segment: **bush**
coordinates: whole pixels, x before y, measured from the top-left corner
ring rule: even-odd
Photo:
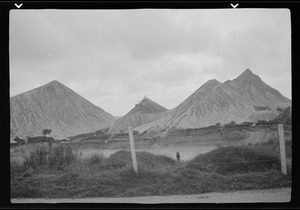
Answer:
[[[21,144],[22,145],[26,143],[26,140],[24,139],[22,139],[17,136],[16,136],[14,140],[19,144]]]
[[[57,146],[59,147],[54,147],[53,150],[52,154],[49,155],[48,163],[50,168],[52,169],[56,169],[60,170],[64,168],[74,162],[76,158],[72,151],[72,148],[68,146],[69,147],[61,146]]]
[[[48,151],[46,147],[42,146],[41,147],[37,147],[35,150],[31,151],[28,157],[25,157],[25,159],[23,165],[28,168],[37,169],[45,168],[48,164],[46,163],[48,162],[47,159]]]
[[[101,165],[103,162],[103,155],[96,154],[92,154],[92,156],[85,161],[87,161],[87,165],[90,166],[97,165]]]
[[[26,168],[31,168],[35,170],[44,169],[50,169],[59,170],[63,169],[75,161],[76,157],[73,153],[71,147],[60,146],[54,147],[52,153],[49,152],[47,147],[43,146],[39,147],[38,146],[35,150],[31,151],[28,157],[25,157],[23,164]]]
[[[13,162],[10,162],[10,173],[11,177],[16,176],[14,175],[18,175],[25,172],[26,171],[26,167],[23,165],[15,161],[11,161]]]
[[[262,153],[269,156],[278,157],[279,159],[280,155],[280,150],[279,141],[277,140],[271,140],[271,139],[261,144],[254,145],[254,148],[256,152]],[[292,141],[285,141],[285,145],[286,153],[287,158],[290,158],[292,155]]]
[[[199,155],[192,160],[188,162],[188,168],[192,168],[208,172],[214,172],[222,174],[231,174],[253,172],[260,172],[275,169],[277,170],[280,169],[280,163],[278,158],[260,153],[252,149],[244,147],[221,147],[211,151],[208,153]]]
[[[173,165],[177,162],[175,160],[169,157],[161,155],[155,155],[151,153],[147,152],[139,152],[138,154],[137,152],[137,157],[138,163],[144,167],[151,169],[164,167]]]
[[[103,163],[104,168],[109,170],[112,169],[117,169],[125,167],[130,164],[131,164],[131,156],[130,152],[122,150],[121,150],[109,156]]]
[[[37,143],[50,142],[52,141],[53,143],[54,139],[53,137],[39,136],[35,136],[37,137],[27,137],[27,142],[30,143]]]
[[[161,155],[155,155],[151,153],[147,152],[137,152],[136,155],[137,161],[139,166],[150,169],[159,168],[163,167],[170,166],[176,163],[176,161],[172,158]],[[125,167],[132,164],[131,152],[122,150],[117,152],[113,154],[108,158],[105,161],[106,168],[110,169],[111,168],[120,168]]]

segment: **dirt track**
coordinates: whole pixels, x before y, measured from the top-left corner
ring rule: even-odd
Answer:
[[[291,201],[291,188],[283,188],[279,189],[256,190],[244,191],[238,191],[222,193],[210,193],[190,195],[183,195],[161,196],[134,197],[126,198],[97,198],[75,199],[12,199],[11,202],[14,203],[149,203],[147,204],[156,203],[249,203],[278,202],[282,203]]]

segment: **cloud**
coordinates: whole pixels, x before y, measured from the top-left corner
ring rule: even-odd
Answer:
[[[133,107],[138,98],[145,95],[169,109],[175,107],[208,80],[214,78],[222,82],[237,77],[244,69],[249,68],[270,85],[289,97],[291,90],[291,44],[290,15],[289,11],[284,9],[270,10],[243,9],[235,10],[160,10],[142,9],[140,10],[12,10],[10,14],[10,93],[14,95],[40,86],[52,80],[58,80],[95,104],[114,115],[124,115]]]
[[[142,10],[134,13],[126,13],[125,20],[128,24],[123,36],[123,43],[130,52],[132,56],[141,59],[153,59],[158,58],[167,54],[173,54],[192,53],[200,51],[206,51],[217,39],[217,33],[214,33],[215,29],[209,25],[200,25],[202,19],[198,20],[198,24],[194,24],[187,26],[174,23],[174,14],[172,17],[169,12],[163,13],[158,10]],[[184,12],[188,14],[188,11]]]
[[[27,61],[31,61],[43,63],[49,63],[62,58],[66,56],[65,49],[68,43],[68,39],[65,35],[65,31],[52,24],[39,13],[34,12],[25,10],[21,11],[23,12],[12,10],[10,17],[10,51],[13,55],[12,59],[18,59],[18,61],[22,60]]]

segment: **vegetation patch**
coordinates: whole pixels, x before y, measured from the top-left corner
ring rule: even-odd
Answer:
[[[29,156],[25,157],[25,159],[23,163],[23,166],[29,169],[38,170],[58,170],[63,169],[75,162],[77,158],[70,147],[62,146],[58,146],[53,148],[53,150],[49,150],[48,148],[44,146],[39,146],[41,147],[38,147],[34,150],[30,152]]]
[[[280,161],[277,157],[265,155],[264,153],[258,152],[253,149],[245,147],[236,147],[232,146],[230,147],[220,147],[205,154],[199,155],[189,162],[187,167],[196,169],[207,172],[214,172],[222,174],[234,174],[239,173],[258,172],[274,170],[280,170]]]
[[[45,151],[40,148],[32,152],[25,163],[19,164],[15,162],[11,162],[11,198],[39,198],[43,197],[58,198],[114,197],[146,196],[161,195],[177,195],[234,190],[264,189],[266,188],[287,187],[291,186],[291,175],[283,176],[280,170],[278,158],[262,154],[253,148],[235,147],[222,148],[222,147],[206,154],[200,155],[190,161],[184,162],[177,162],[171,158],[160,155],[156,155],[146,152],[137,152],[138,170],[138,175],[133,171],[130,152],[126,151],[120,151],[106,158],[100,155],[93,155],[86,159],[70,158],[71,154],[69,149],[57,149],[57,153],[52,153],[58,155],[55,160],[51,160]],[[250,161],[268,160],[268,162],[252,162]]]

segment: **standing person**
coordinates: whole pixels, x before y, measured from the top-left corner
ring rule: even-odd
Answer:
[[[176,154],[177,161],[179,162],[180,160],[180,155],[178,151]]]

